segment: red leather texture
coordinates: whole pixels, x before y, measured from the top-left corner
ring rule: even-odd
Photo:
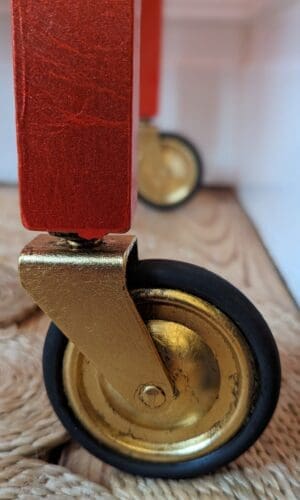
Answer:
[[[88,239],[102,236],[110,232],[125,232],[130,228],[136,193],[134,174],[135,139],[138,117],[139,36],[140,0],[13,0],[13,18],[16,107],[22,222],[29,229],[34,230],[78,233]]]
[[[158,110],[160,74],[161,40],[162,18],[162,0],[142,0],[141,51],[141,78],[140,101],[140,114],[141,118],[149,118],[155,116]]]

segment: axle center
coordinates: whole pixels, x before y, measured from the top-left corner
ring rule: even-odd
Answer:
[[[165,403],[166,399],[166,398],[165,394],[161,388],[154,385],[143,385],[139,387],[138,392],[138,396],[141,402],[146,406],[152,409],[155,409],[160,407]]]

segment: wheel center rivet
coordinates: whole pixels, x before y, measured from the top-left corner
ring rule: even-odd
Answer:
[[[138,396],[141,402],[146,406],[152,409],[158,408],[162,406],[165,402],[166,401],[166,397],[164,392],[161,388],[154,385],[142,385],[138,390]]]

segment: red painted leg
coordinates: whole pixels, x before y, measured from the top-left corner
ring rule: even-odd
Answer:
[[[141,42],[141,74],[140,107],[140,114],[141,118],[149,118],[156,115],[158,108],[158,101],[160,77],[160,64],[161,42],[162,12],[162,0],[142,0],[142,19]]]
[[[138,84],[134,67],[138,62],[139,42],[139,0],[101,0],[85,2],[78,0],[67,2],[63,0],[45,0],[28,4],[27,0],[13,0],[14,45],[16,104],[22,220],[27,229],[53,232],[76,233],[88,239],[102,237],[105,233],[126,232],[130,227],[136,192],[133,169],[134,162]]]

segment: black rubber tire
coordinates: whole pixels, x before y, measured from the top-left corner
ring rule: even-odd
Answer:
[[[159,135],[161,140],[168,139],[173,139],[184,144],[188,148],[194,159],[197,170],[197,181],[194,188],[184,199],[179,202],[168,205],[161,205],[153,202],[144,196],[138,193],[139,199],[148,205],[161,211],[169,211],[177,208],[181,206],[191,199],[195,194],[199,191],[203,184],[203,173],[204,171],[203,160],[199,152],[195,146],[187,139],[181,135],[169,132],[161,132]]]
[[[64,352],[68,341],[55,325],[51,324],[45,343],[43,359],[44,379],[49,398],[59,418],[74,439],[94,455],[104,461],[120,469],[132,474],[150,477],[171,478],[187,478],[209,473],[237,458],[253,444],[264,430],[272,416],[278,400],[280,388],[280,364],[278,352],[274,339],[265,321],[257,310],[242,293],[226,281],[205,269],[181,262],[159,260],[139,261],[131,267],[128,279],[128,289],[155,288],[180,290],[201,298],[213,304],[222,311],[237,325],[247,342],[255,361],[258,378],[256,399],[247,422],[233,438],[218,449],[202,457],[178,463],[152,463],[125,456],[102,444],[86,431],[71,410],[63,390],[62,371]]]

